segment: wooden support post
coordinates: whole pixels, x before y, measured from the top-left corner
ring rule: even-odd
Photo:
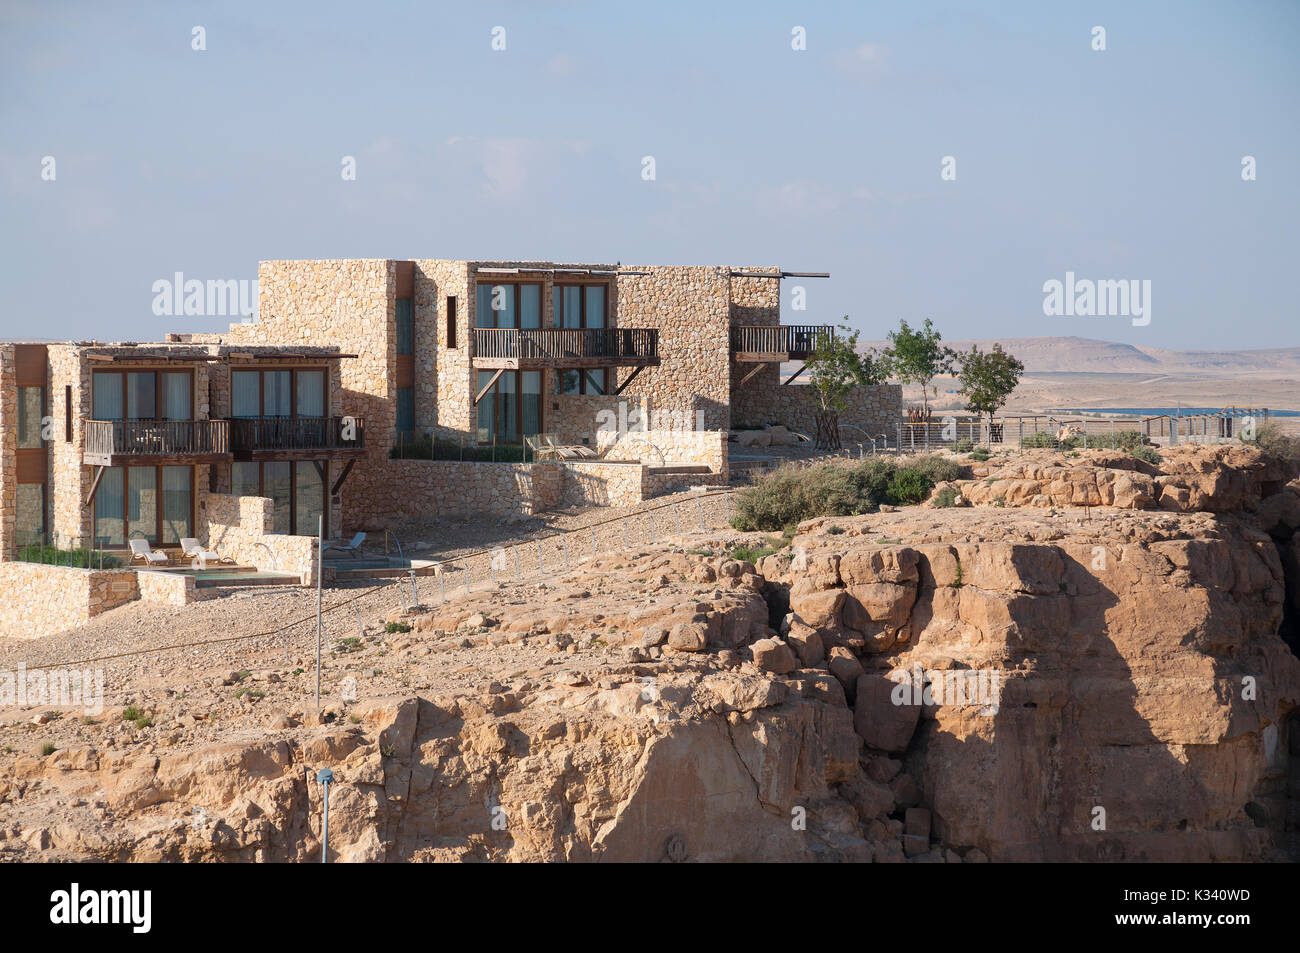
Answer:
[[[491,378],[488,382],[477,395],[473,401],[476,406],[481,400],[495,385],[506,369],[497,369]]]
[[[94,500],[103,475],[106,469],[106,466],[97,466],[96,470],[88,496],[84,504],[84,508],[90,507]]]
[[[742,386],[751,379],[771,362],[761,362],[763,363],[758,363],[743,377],[738,386]]]
[[[342,485],[355,465],[355,459],[349,459],[345,465],[343,470],[340,475],[331,488],[331,495],[337,495]]]
[[[621,395],[625,388],[636,378],[643,368],[644,365],[635,367],[633,371],[616,389],[613,395],[616,396]]]
[[[787,380],[783,381],[783,386],[788,385],[801,375],[800,374],[807,368],[807,363],[803,363]]]

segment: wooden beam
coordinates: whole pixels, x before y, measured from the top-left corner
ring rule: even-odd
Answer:
[[[497,369],[490,380],[482,389],[474,399],[474,404],[477,405],[481,400],[496,384],[498,380],[506,370],[504,369]]]
[[[355,458],[347,462],[339,477],[335,482],[331,490],[331,496],[337,495],[342,485],[350,473],[355,463]]]
[[[807,368],[807,363],[803,363],[787,380],[783,381],[783,386],[788,385],[798,377]]]
[[[768,366],[768,362],[757,363],[740,382],[738,386],[742,386],[755,376],[759,371]]]
[[[89,493],[83,508],[89,508],[93,502],[106,467],[100,465],[96,470]]]
[[[643,368],[642,366],[637,366],[633,371],[618,387],[614,392],[614,396],[621,395],[626,387],[636,378]]]

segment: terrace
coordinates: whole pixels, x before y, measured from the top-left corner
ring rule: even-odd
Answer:
[[[475,328],[473,365],[480,369],[524,370],[654,366],[660,363],[657,329],[621,328],[555,328],[509,329]]]
[[[164,463],[176,465],[221,463],[232,461],[229,424],[224,420],[101,420],[85,419],[83,462],[91,466],[113,467]]]

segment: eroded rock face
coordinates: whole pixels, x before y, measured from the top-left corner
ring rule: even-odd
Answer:
[[[823,566],[815,580],[772,556],[762,565],[771,578],[801,590],[801,604],[830,606],[861,581],[844,567],[889,566],[913,591],[885,601],[879,612],[813,616],[827,645],[863,645],[858,657],[867,670],[856,683],[855,724],[869,751],[903,752],[910,775],[918,779],[939,841],[964,852],[975,847],[994,860],[1255,859],[1285,839],[1286,816],[1300,801],[1287,798],[1287,719],[1300,701],[1300,663],[1278,636],[1288,591],[1283,559],[1294,551],[1241,521],[1198,514],[1149,522],[1138,514],[999,516],[997,511],[945,510],[926,523],[905,515],[834,521],[848,531],[830,537],[813,522],[793,541],[807,566]],[[898,706],[888,698],[893,678],[912,684],[911,672],[948,687],[947,698]],[[987,673],[997,679],[996,698],[953,699],[952,682],[972,687]],[[872,641],[885,617],[899,635],[884,651]],[[869,532],[897,538],[909,526],[918,542],[905,546],[871,541]],[[1277,502],[1263,519],[1284,528],[1291,506]]]
[[[677,551],[608,557],[543,585],[478,593],[439,609],[405,612],[413,632],[372,637],[326,676],[369,671],[392,690],[309,710],[289,673],[254,677],[272,699],[294,689],[298,700],[259,720],[253,701],[230,699],[241,672],[195,682],[222,687],[174,703],[159,728],[76,728],[95,743],[62,744],[51,756],[0,755],[0,853],[35,858],[307,860],[320,852],[320,767],[332,768],[330,854],[343,861],[484,860],[846,860],[850,861],[1280,859],[1297,816],[1300,734],[1290,718],[1300,701],[1300,663],[1280,635],[1300,608],[1300,484],[1262,495],[1266,480],[1254,479],[1245,509],[1228,514],[1122,509],[925,508],[804,523],[790,548],[753,564]],[[1215,476],[1200,500],[1228,499],[1241,485]],[[1074,469],[1155,477],[1093,462]],[[28,712],[22,731],[47,731],[60,721],[35,723]],[[1060,476],[1063,486],[1099,485],[1093,477]]]

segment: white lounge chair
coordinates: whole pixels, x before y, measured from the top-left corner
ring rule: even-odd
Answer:
[[[147,564],[165,564],[169,561],[166,554],[152,549],[147,539],[130,539],[129,545],[132,556],[132,562],[136,559],[144,559]]]
[[[341,544],[328,544],[323,547],[322,553],[332,549],[348,553],[354,557],[358,556],[360,552],[360,548],[366,537],[366,532],[357,532],[349,543],[345,545]]]
[[[180,542],[184,556],[191,558],[193,568],[206,569],[207,561],[219,562],[222,558],[217,552],[210,550],[204,550],[196,538],[181,538]]]

